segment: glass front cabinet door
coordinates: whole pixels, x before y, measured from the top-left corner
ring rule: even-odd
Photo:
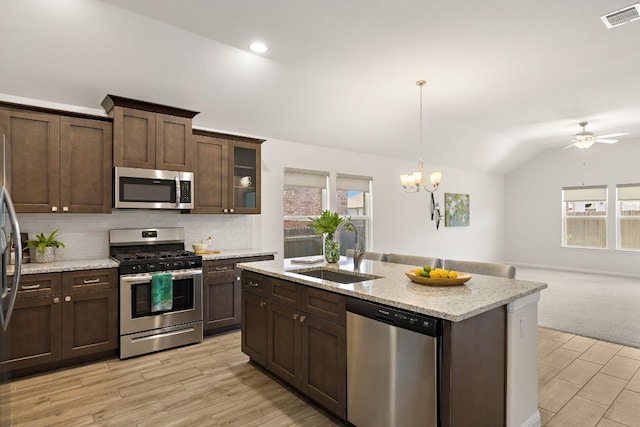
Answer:
[[[240,213],[255,214],[260,213],[261,205],[261,144],[249,143],[235,141],[231,146],[230,169],[233,173],[231,187],[231,207],[233,213]]]

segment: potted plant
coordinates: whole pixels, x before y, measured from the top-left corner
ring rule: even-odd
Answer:
[[[337,212],[331,212],[328,210],[324,210],[319,217],[309,217],[311,223],[307,226],[314,228],[317,233],[323,233],[323,244],[325,260],[330,263],[334,263],[338,261],[340,257],[339,244],[334,241],[334,235],[337,228],[342,222],[349,219],[349,218],[340,217]]]
[[[58,236],[58,230],[55,230],[45,237],[44,233],[37,234],[35,239],[30,239],[26,241],[26,248],[34,249],[35,257],[35,262],[40,263],[52,262],[55,258],[55,249],[61,247],[65,247],[64,243],[56,239]]]

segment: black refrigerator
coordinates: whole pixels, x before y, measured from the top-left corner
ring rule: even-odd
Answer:
[[[9,376],[4,362],[9,354],[9,342],[7,333],[17,295],[22,261],[22,245],[19,226],[10,193],[10,177],[11,151],[9,142],[5,137],[4,130],[0,126],[0,243],[1,271],[0,275],[1,283],[0,318],[0,427],[11,426]],[[14,256],[14,265],[11,265],[12,251]]]

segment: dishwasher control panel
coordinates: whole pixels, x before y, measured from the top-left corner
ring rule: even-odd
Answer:
[[[441,331],[442,320],[425,315],[402,310],[371,302],[348,297],[346,307],[347,311],[353,312],[385,323],[424,334],[434,336],[438,336]]]

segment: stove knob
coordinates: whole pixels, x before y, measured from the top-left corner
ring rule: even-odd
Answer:
[[[184,263],[181,261],[177,261],[175,262],[174,263],[174,268],[179,269],[179,268],[183,268],[184,267]]]

